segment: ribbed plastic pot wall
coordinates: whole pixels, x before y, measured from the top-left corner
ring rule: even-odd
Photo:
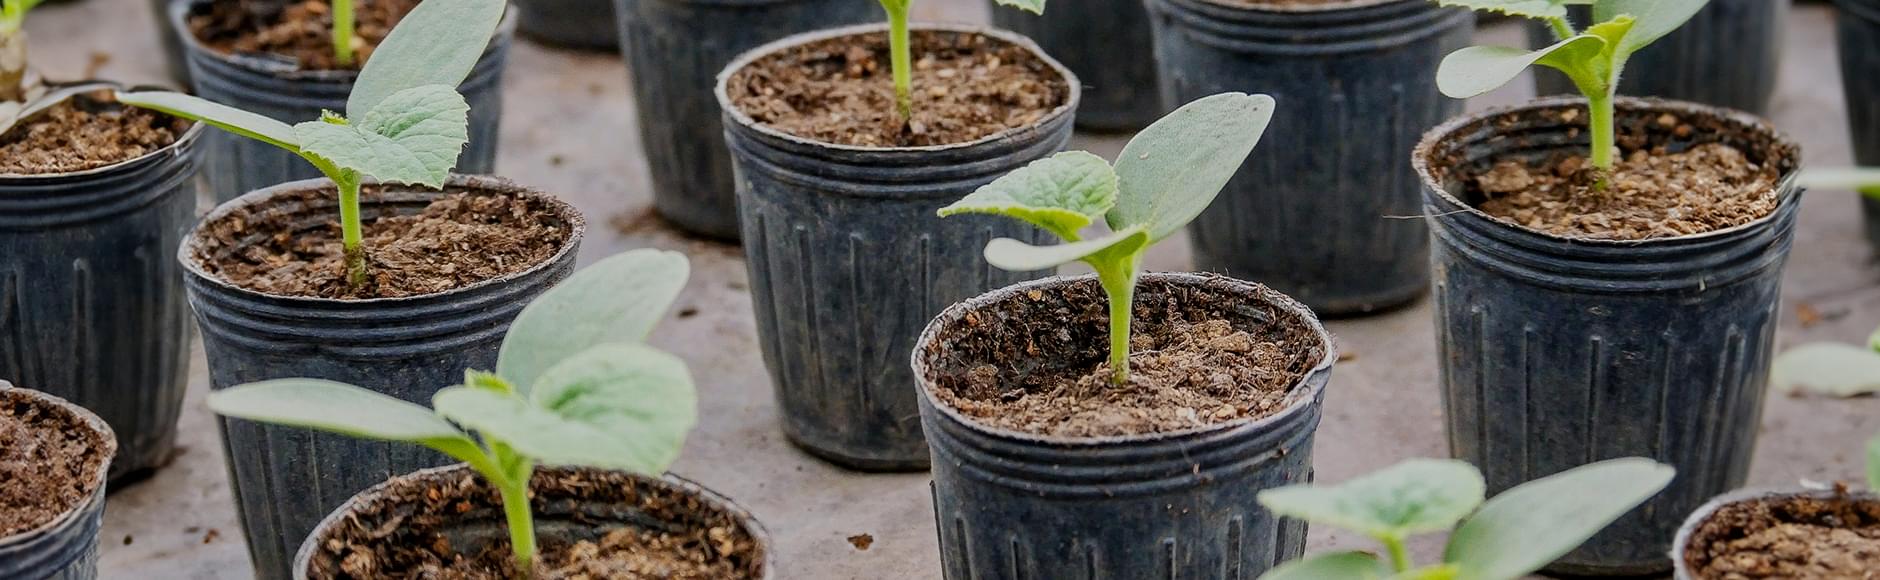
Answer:
[[[1051,11],[1048,17],[994,4],[992,18],[994,25],[1030,38],[1072,70],[1085,85],[1075,124],[1082,129],[1097,131],[1133,131],[1147,126],[1167,112],[1158,87],[1150,26],[1143,0],[1080,0],[1074,9]]]
[[[1710,4],[1680,28],[1632,56],[1627,64],[1619,88],[1620,95],[1661,97],[1713,105],[1766,115],[1777,85],[1789,11],[1793,0],[1711,0]],[[1536,66],[1537,92],[1542,95],[1578,94],[1578,90],[1563,73]],[[1531,46],[1542,47],[1556,43],[1553,33],[1543,24],[1529,23],[1528,32]],[[1571,16],[1577,25],[1584,26],[1592,19],[1590,7],[1572,6]]]
[[[106,499],[106,483],[102,481],[83,482],[94,490],[83,502],[38,528],[10,536],[0,537],[0,578],[11,580],[92,580],[97,577],[98,545]],[[93,431],[106,446],[101,453],[107,466],[116,451],[115,440],[111,429],[101,418],[82,407],[55,396],[14,386],[0,379],[0,404],[24,404],[57,409]],[[108,472],[109,468],[101,465],[100,473]]]
[[[525,37],[555,46],[588,50],[612,50],[619,46],[619,36],[613,0],[518,0],[511,5],[518,13],[520,33]]]
[[[1842,76],[1856,161],[1859,166],[1880,166],[1880,0],[1836,0],[1835,5],[1839,10],[1837,29]],[[1880,199],[1862,195],[1861,200],[1868,239],[1876,248],[1880,248]]]

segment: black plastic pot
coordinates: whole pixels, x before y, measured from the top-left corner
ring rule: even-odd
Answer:
[[[193,83],[193,92],[204,98],[250,111],[292,124],[318,119],[324,110],[343,112],[358,71],[300,71],[297,66],[266,55],[229,55],[210,49],[188,33],[187,18],[192,10],[205,7],[214,0],[174,0],[170,8],[170,22],[180,33]],[[291,181],[321,177],[321,173],[301,157],[272,145],[219,131],[205,137],[205,178],[217,202],[226,202],[251,191]],[[500,83],[516,26],[514,13],[506,15],[486,52],[459,89],[471,107],[469,115],[469,143],[453,171],[464,174],[488,174],[494,170],[502,105]]]
[[[1841,493],[1830,490],[1741,490],[1720,496],[1692,512],[1678,531],[1669,554],[1675,565],[1674,580],[1699,580],[1688,558],[1696,533],[1716,512],[1731,505],[1755,502],[1779,503],[1796,500],[1834,501],[1845,500],[1869,504],[1880,505],[1880,496],[1873,492],[1857,492]]]
[[[93,490],[85,501],[40,527],[16,535],[0,537],[0,578],[11,580],[89,580],[97,578],[98,542],[106,499],[106,483],[102,481],[84,482]],[[116,442],[111,429],[101,418],[82,407],[59,397],[28,389],[18,388],[0,379],[0,404],[24,404],[46,409],[52,409],[71,418],[73,422],[90,429],[106,448],[101,453],[107,466],[116,452]]]
[[[1071,89],[1066,103],[1029,126],[961,144],[928,147],[876,148],[828,144],[797,137],[760,125],[729,102],[726,85],[731,75],[759,58],[803,44],[884,30],[884,25],[866,25],[797,35],[747,52],[725,68],[716,89],[738,178],[737,193],[761,348],[777,392],[786,435],[805,450],[846,467],[869,470],[925,469],[929,459],[919,421],[913,378],[903,360],[926,321],[952,303],[988,290],[1037,276],[995,269],[980,257],[985,244],[998,237],[1040,241],[1045,234],[1018,221],[996,216],[936,217],[936,211],[1010,171],[1062,150],[1069,140],[1078,99],[1076,78],[1024,37],[977,27],[924,25],[915,28],[982,34],[1026,48],[1063,75]]]
[[[1473,15],[1424,0],[1391,0],[1302,7],[1221,3],[1215,0],[1149,0],[1164,98],[1173,104],[1233,90],[1272,94],[1285,112],[1273,118],[1270,133],[1312,140],[1317,146],[1268,146],[1255,151],[1217,200],[1188,227],[1196,268],[1264,283],[1326,315],[1368,312],[1406,303],[1428,290],[1428,229],[1420,218],[1420,186],[1404,152],[1413,149],[1421,132],[1463,111],[1463,102],[1443,97],[1435,86],[1435,69],[1445,55],[1471,42]]]
[[[194,219],[196,162],[194,150],[204,128],[198,124],[166,148],[108,167],[75,173],[0,176],[0,298],[0,378],[37,386],[98,413],[120,434],[119,455],[112,464],[111,480],[157,468],[170,459],[189,368],[190,336],[180,270],[171,258]]]
[[[997,27],[1013,31],[1034,40],[1049,54],[1065,63],[1085,85],[1075,124],[1080,129],[1099,131],[1133,131],[1148,126],[1167,112],[1157,85],[1152,36],[1143,0],[1082,0],[1074,9],[1053,11],[1046,17],[1003,6],[994,5],[992,21]]]
[[[569,205],[498,177],[452,176],[449,189],[536,197],[557,208],[571,234],[557,255],[529,270],[445,293],[393,299],[345,300],[267,295],[235,286],[204,270],[197,257],[208,255],[207,245],[193,233],[177,256],[187,273],[189,297],[202,330],[212,388],[221,389],[261,380],[301,377],[341,381],[428,406],[435,391],[462,382],[464,369],[492,369],[508,325],[528,302],[571,273],[585,227],[584,218]],[[358,492],[396,475],[453,462],[444,456],[410,444],[381,442],[225,418],[220,420],[232,486],[257,574],[262,578],[287,578],[295,550],[326,514]],[[306,180],[256,191],[219,207],[205,218],[204,225],[248,212],[292,215],[301,229],[322,228],[337,216],[337,201],[327,180]],[[362,195],[363,219],[418,212],[442,194],[407,190]],[[298,195],[311,189],[328,193],[309,202]],[[279,232],[255,231],[253,241]]]
[[[512,6],[518,12],[520,33],[525,37],[550,45],[583,50],[613,50],[619,46],[619,34],[613,0],[517,0]]]
[[[1848,109],[1853,148],[1857,164],[1863,166],[1880,166],[1880,0],[1836,0],[1835,5],[1838,9],[1837,28],[1842,77]],[[1868,241],[1880,249],[1880,200],[1863,195],[1861,199]]]
[[[1012,580],[1046,578],[1125,580],[1156,578],[1250,579],[1303,553],[1306,522],[1279,518],[1257,505],[1259,491],[1312,480],[1312,447],[1335,354],[1332,339],[1307,308],[1281,294],[1252,283],[1214,275],[1171,273],[1143,275],[1136,303],[1179,301],[1200,320],[1223,318],[1242,330],[1292,324],[1309,330],[1317,344],[1287,346],[1320,349],[1324,355],[1293,388],[1289,407],[1269,417],[1187,431],[1130,437],[1072,438],[1036,435],[983,426],[935,399],[939,377],[967,374],[984,361],[948,357],[966,342],[982,345],[1033,339],[1024,312],[1054,309],[1078,310],[1063,303],[1065,287],[1097,285],[1093,276],[1051,278],[1006,287],[952,306],[929,325],[915,348],[912,366],[919,379],[921,415],[933,453],[933,491],[944,577],[950,580]],[[1107,337],[1106,319],[1089,320],[1090,329],[1071,329],[1072,340],[1033,342],[1040,353],[1003,374],[1096,363],[1071,355]]]
[[[654,187],[654,206],[662,217],[689,232],[732,241],[740,237],[732,158],[725,145],[726,134],[714,89],[718,74],[735,58],[754,47],[793,35],[823,28],[880,20],[880,4],[869,0],[616,0],[624,54],[632,73],[638,124]]]
[[[1686,24],[1630,58],[1618,89],[1621,95],[1661,97],[1713,105],[1766,115],[1777,85],[1786,26],[1793,0],[1713,0]],[[1540,95],[1579,94],[1577,89],[1563,73],[1543,67],[1535,67],[1536,88]],[[1545,25],[1532,20],[1527,27],[1531,45],[1537,48],[1554,44],[1557,40]],[[1585,26],[1591,19],[1591,7],[1572,6],[1571,17],[1577,26]]]
[[[765,529],[740,505],[695,483],[673,475],[655,478],[585,468],[537,467],[531,496],[538,546],[598,539],[614,529],[627,528],[670,530],[685,527],[735,525],[752,538],[763,554],[755,580],[780,578],[771,541]],[[507,542],[509,537],[504,512],[482,501],[471,501],[472,509],[462,513],[449,509],[457,502],[441,501],[417,506],[399,498],[440,489],[456,498],[481,499],[496,495],[470,467],[461,464],[424,470],[394,478],[359,493],[326,517],[297,553],[294,579],[301,580],[317,577],[314,572],[338,570],[340,563],[320,546],[350,525],[369,530],[382,526],[399,529],[399,535],[440,535],[449,539],[449,544],[458,554],[476,554],[494,542]],[[559,480],[608,478],[605,482],[584,486],[622,497],[612,502],[543,491],[542,482],[546,477]],[[475,486],[467,490],[458,486],[466,478],[474,478]],[[648,509],[654,503],[666,503],[671,509]]]
[[[1432,131],[1415,153],[1432,227],[1439,360],[1451,452],[1483,469],[1492,493],[1593,461],[1630,456],[1645,456],[1676,467],[1679,475],[1666,490],[1548,569],[1565,574],[1630,575],[1661,573],[1672,567],[1664,555],[1683,515],[1709,498],[1744,483],[1757,435],[1777,319],[1781,272],[1791,245],[1801,194],[1793,179],[1801,161],[1799,147],[1753,116],[1705,106],[1656,100],[1619,99],[1618,120],[1623,139],[1676,149],[1704,142],[1728,142],[1783,172],[1776,212],[1749,224],[1698,235],[1635,241],[1569,238],[1545,234],[1491,218],[1451,192],[1463,191],[1460,174],[1480,174],[1498,160],[1584,153],[1588,146],[1584,99],[1555,98],[1459,118]],[[1655,120],[1668,113],[1703,129],[1681,137]]]

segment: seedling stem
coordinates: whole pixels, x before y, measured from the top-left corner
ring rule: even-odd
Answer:
[[[333,20],[333,36],[335,57],[339,65],[349,67],[353,65],[356,59],[353,43],[356,28],[354,4],[353,0],[332,0]]]
[[[911,42],[908,19],[912,0],[879,0],[888,16],[890,32],[891,67],[896,96],[897,110],[901,120],[905,124],[911,120]]]

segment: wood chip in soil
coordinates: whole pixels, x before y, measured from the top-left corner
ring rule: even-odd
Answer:
[[[331,3],[321,0],[303,0],[295,2],[271,2],[264,0],[217,0],[208,3],[208,11],[192,14],[187,21],[192,32],[205,46],[225,54],[271,54],[291,59],[302,70],[355,70],[361,67],[372,51],[404,16],[417,6],[419,0],[356,0],[355,5],[355,59],[351,65],[340,64],[333,50]]]
[[[1720,509],[1696,529],[1685,557],[1700,580],[1851,580],[1880,578],[1880,502],[1862,502],[1843,497],[1826,499],[1804,498],[1740,502]]]
[[[758,123],[789,134],[826,143],[872,147],[934,146],[969,142],[1012,129],[1033,125],[1069,100],[1069,88],[1061,74],[1026,49],[982,34],[945,31],[916,31],[912,33],[912,119],[904,123],[898,113],[885,33],[870,33],[815,42],[762,58],[733,74],[726,88],[732,103]]]
[[[0,137],[0,174],[37,175],[85,171],[110,166],[144,156],[175,143],[190,127],[190,122],[147,110],[123,106],[109,100],[109,91],[82,95],[52,107],[17,125]]]
[[[0,391],[0,539],[43,526],[83,503],[101,482],[103,444],[96,433],[77,425],[77,417],[30,402],[21,395]]]

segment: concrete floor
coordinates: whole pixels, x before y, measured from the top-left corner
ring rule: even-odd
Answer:
[[[586,212],[594,226],[581,257],[590,260],[631,248],[651,246],[684,251],[693,258],[695,276],[681,306],[698,307],[698,316],[667,321],[655,342],[690,360],[702,391],[703,420],[674,471],[722,492],[752,509],[776,537],[784,578],[837,579],[937,578],[937,552],[925,474],[861,475],[830,467],[789,446],[780,435],[770,388],[757,351],[739,248],[689,240],[651,218],[649,188],[624,67],[615,55],[571,53],[520,42],[509,65],[500,173],[564,197]],[[1429,302],[1384,315],[1329,323],[1353,359],[1337,365],[1317,448],[1317,471],[1322,481],[1338,481],[1410,457],[1444,457]],[[109,496],[101,570],[106,578],[233,580],[250,577],[215,431],[201,398],[208,382],[198,361],[182,420],[179,457],[169,469]],[[1808,195],[1785,284],[1782,344],[1825,339],[1860,341],[1880,320],[1880,272],[1862,238],[1857,200],[1848,192],[1820,191]],[[84,0],[42,7],[29,23],[36,63],[53,78],[78,78],[102,62],[96,76],[130,82],[162,82],[163,60],[143,0]],[[1834,400],[1770,395],[1752,484],[1785,485],[1800,480],[1857,480],[1863,439],[1880,429],[1880,399]],[[1805,143],[1810,163],[1823,166],[1850,162],[1829,10],[1810,3],[1791,21],[1786,73],[1776,104],[1775,122]],[[925,0],[916,7],[923,19],[981,22],[987,15],[980,0]],[[1181,270],[1189,264],[1186,246],[1178,236],[1150,255],[1150,269]],[[1313,530],[1311,549],[1366,545],[1362,539],[1326,527]],[[1268,135],[1261,147],[1309,147],[1321,135]],[[1473,103],[1477,107],[1523,100],[1531,90],[1512,88]],[[1081,137],[1079,146],[1114,155],[1123,139]],[[1502,44],[1519,43],[1519,30],[1499,24],[1484,35]],[[1805,329],[1793,314],[1806,305],[1826,319]],[[867,551],[855,549],[844,538],[865,532],[876,539]],[[1425,562],[1440,550],[1434,541],[1418,545]]]

